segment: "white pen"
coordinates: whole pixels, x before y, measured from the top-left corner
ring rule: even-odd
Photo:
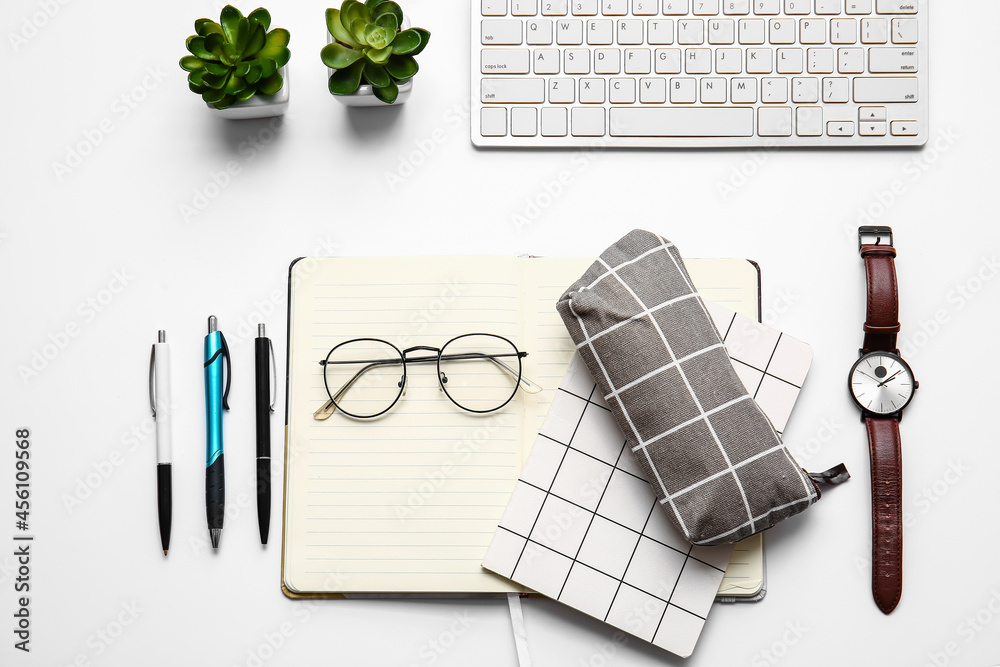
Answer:
[[[170,351],[164,330],[159,330],[157,343],[152,346],[150,361],[149,379],[150,405],[155,423],[156,431],[158,515],[162,549],[166,557],[168,551],[171,526],[172,508],[172,481],[171,477],[172,441],[170,417]]]

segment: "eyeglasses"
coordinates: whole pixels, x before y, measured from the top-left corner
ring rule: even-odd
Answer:
[[[436,363],[440,390],[458,407],[472,413],[488,413],[504,408],[514,397],[519,388],[531,394],[541,391],[541,387],[522,376],[522,360],[529,353],[518,350],[510,340],[493,334],[472,333],[459,336],[450,340],[441,348],[417,346],[401,350],[388,341],[372,338],[360,338],[347,341],[334,347],[322,361],[324,386],[330,399],[312,415],[318,420],[325,420],[338,410],[348,416],[360,419],[379,417],[389,411],[405,393],[407,380],[407,364]],[[434,353],[429,355],[409,356],[417,352]]]

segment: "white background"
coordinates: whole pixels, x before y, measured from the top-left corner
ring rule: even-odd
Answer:
[[[515,656],[504,602],[289,601],[279,591],[280,494],[276,491],[269,547],[258,545],[253,486],[252,326],[263,316],[284,359],[285,271],[301,255],[479,254],[594,255],[638,225],[666,235],[689,257],[750,257],[762,265],[766,321],[812,343],[817,357],[785,439],[810,470],[845,461],[855,478],[767,535],[768,595],[757,605],[715,606],[690,665],[1000,664],[1000,595],[996,427],[997,229],[995,224],[996,88],[976,63],[993,61],[994,43],[976,25],[992,14],[988,0],[934,4],[930,145],[921,151],[476,151],[468,137],[469,0],[409,1],[411,21],[434,32],[411,101],[402,108],[349,112],[328,94],[319,52],[324,42],[323,4],[274,1],[274,25],[291,29],[291,109],[277,133],[264,122],[222,122],[190,93],[177,63],[195,17],[218,16],[218,4],[8,0],[1,17],[5,133],[0,196],[0,400],[0,665],[514,665]],[[871,600],[869,466],[865,433],[846,391],[846,376],[862,338],[863,272],[855,232],[858,222],[890,224],[896,232],[904,349],[922,385],[904,421],[905,586],[900,608],[885,618]],[[230,340],[236,371],[226,429],[228,498],[232,506],[218,554],[206,548],[201,350],[207,315],[215,313]],[[679,664],[684,662],[637,640],[616,643],[610,628],[546,600],[525,601],[529,642],[538,666]],[[162,327],[172,342],[175,398],[174,525],[169,559],[159,549],[155,504],[155,457],[146,388],[149,347]],[[31,427],[33,485],[30,655],[13,650],[14,430]],[[282,399],[272,429],[280,452]],[[561,194],[545,192],[562,175]]]

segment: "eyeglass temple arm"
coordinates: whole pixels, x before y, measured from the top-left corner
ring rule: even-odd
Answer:
[[[370,361],[368,365],[359,370],[352,378],[338,389],[336,393],[313,414],[314,419],[319,420],[324,420],[330,417],[336,409],[335,400],[339,399],[363,374],[376,367],[389,364],[399,365],[399,362],[394,360]],[[320,364],[325,367],[328,364],[324,361]]]
[[[515,356],[522,357],[527,356],[527,352],[518,352],[517,355],[509,354],[495,355],[491,355],[480,353],[470,353],[450,355],[442,355],[441,360],[483,359],[482,358],[488,359],[512,377],[518,380],[519,387],[527,393],[532,394],[540,393],[542,387],[527,378],[498,358],[502,356]]]

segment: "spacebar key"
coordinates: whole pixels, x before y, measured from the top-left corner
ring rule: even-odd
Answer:
[[[643,108],[619,108],[611,110],[611,135],[622,137],[752,137],[754,128],[754,112],[752,108],[702,108],[698,107],[676,108]]]

